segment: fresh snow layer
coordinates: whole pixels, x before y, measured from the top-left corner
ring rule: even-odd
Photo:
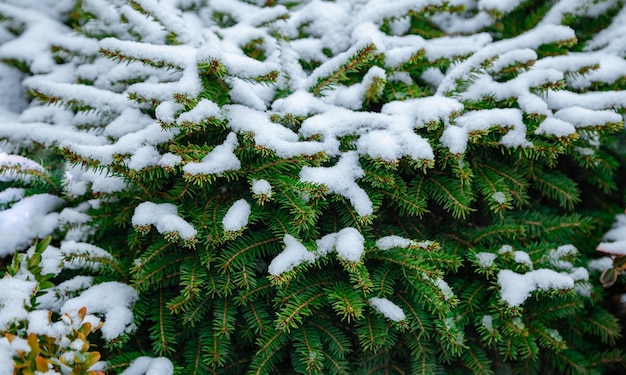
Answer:
[[[234,232],[242,229],[247,226],[249,217],[251,213],[251,207],[249,203],[244,199],[240,199],[233,204],[229,209],[223,219],[222,224],[225,231],[230,231]]]
[[[398,306],[389,300],[385,298],[373,297],[368,300],[369,303],[374,309],[376,311],[392,321],[399,322],[403,321],[406,317],[402,309]]]
[[[178,211],[176,205],[169,203],[157,204],[150,202],[143,202],[136,207],[132,220],[133,226],[145,226],[154,225],[157,229],[159,233],[177,233],[182,239],[191,240],[196,236],[197,231],[193,226],[178,216]]]
[[[441,291],[445,299],[447,300],[453,297],[454,293],[447,282],[441,278],[436,278],[436,283],[438,287]]]
[[[61,314],[77,312],[81,307],[86,307],[88,315],[99,314],[104,314],[104,324],[101,329],[102,335],[106,340],[112,340],[122,335],[122,334],[131,332],[135,327],[133,319],[132,306],[138,299],[138,294],[131,286],[116,282],[105,282],[105,283],[94,285],[77,296],[65,302],[61,310]]]
[[[626,214],[621,214],[615,216],[615,221],[612,228],[604,234],[603,241],[597,247],[597,251],[607,254],[620,256],[622,255],[626,255]]]
[[[379,249],[383,250],[387,250],[393,248],[407,248],[416,244],[415,241],[398,236],[392,235],[393,236],[388,236],[380,238],[376,241],[376,245]]]
[[[232,131],[227,137],[223,144],[217,146],[203,158],[201,162],[190,162],[183,167],[183,171],[192,175],[203,174],[219,174],[226,171],[237,170],[241,168],[241,163],[234,153],[234,151],[238,145],[237,135]]]
[[[364,251],[364,238],[358,230],[354,228],[345,228],[337,233],[336,248],[339,257],[346,261],[355,262],[359,261]]]
[[[171,361],[164,357],[151,358],[153,357],[142,356],[135,359],[131,363],[120,375],[171,375],[174,371],[174,367]]]
[[[21,181],[26,182],[30,181],[32,172],[43,174],[45,174],[45,171],[43,167],[37,163],[25,157],[18,155],[11,155],[4,152],[0,152],[0,182],[13,181]]]
[[[574,286],[574,281],[571,276],[548,269],[539,269],[522,274],[516,273],[510,270],[502,270],[498,272],[498,284],[501,289],[501,298],[511,307],[521,306],[530,296],[532,292],[539,290],[543,291],[554,290],[572,289]]]
[[[253,180],[251,189],[253,193],[253,194],[258,195],[271,196],[272,190],[270,183],[266,180],[262,179],[258,180]]]
[[[26,319],[28,315],[27,307],[30,307],[30,299],[37,286],[37,282],[23,280],[9,276],[0,277],[0,290],[3,290],[0,294],[0,331],[7,331],[11,323]]]
[[[293,268],[306,261],[311,263],[315,261],[316,255],[314,252],[310,251],[295,238],[292,236],[287,234],[284,238],[285,249],[278,255],[274,258],[268,267],[268,272],[272,275],[277,276],[285,272],[292,270]]]
[[[64,202],[61,198],[48,194],[39,194],[27,197],[13,204],[10,208],[0,211],[0,239],[0,257],[4,257],[12,254],[17,250],[23,249],[32,243],[34,239],[46,237],[57,229],[59,224],[58,220],[59,214],[53,211],[60,207]]]
[[[300,173],[300,180],[307,182],[311,182],[327,186],[330,192],[341,195],[348,199],[354,207],[357,213],[361,216],[367,216],[373,214],[373,205],[367,194],[355,181],[365,174],[359,163],[358,156],[355,152],[346,152],[334,166],[330,167],[304,167]]]
[[[497,254],[485,252],[480,252],[476,254],[477,261],[478,260],[479,267],[485,267],[487,268],[492,266],[493,265],[493,261],[497,258]]]
[[[360,232],[356,229],[351,227],[347,227],[335,233],[331,233],[324,236],[316,241],[317,249],[313,251],[309,250],[293,236],[286,234],[284,238],[285,249],[274,258],[270,264],[268,270],[270,274],[277,276],[292,269],[305,262],[312,263],[318,258],[329,254],[336,251],[338,257],[349,262],[359,262],[365,250],[364,238]]]

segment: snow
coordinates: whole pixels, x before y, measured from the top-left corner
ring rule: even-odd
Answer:
[[[623,121],[622,117],[619,114],[612,111],[604,110],[594,110],[577,106],[573,106],[559,110],[554,113],[555,118],[569,123],[577,127],[587,127],[600,125],[604,125],[610,123],[614,124]]]
[[[271,150],[280,158],[315,156],[322,164],[312,162],[297,172],[301,181],[325,186],[327,193],[345,198],[359,217],[376,217],[379,199],[367,195],[363,158],[372,158],[397,166],[402,158],[440,163],[440,148],[459,155],[468,152],[475,135],[497,131],[501,147],[533,147],[533,140],[544,137],[577,137],[588,147],[576,146],[580,153],[591,156],[601,143],[595,128],[623,122],[618,110],[626,105],[626,96],[619,90],[593,91],[598,84],[614,84],[626,71],[626,9],[622,8],[609,26],[586,42],[582,52],[538,58],[536,50],[540,45],[574,39],[575,31],[561,24],[567,14],[596,17],[617,3],[613,0],[594,3],[584,0],[556,1],[536,27],[514,38],[493,42],[498,35],[481,31],[497,26],[494,13],[508,13],[522,4],[522,0],[452,0],[451,5],[463,5],[469,10],[461,14],[441,13],[428,18],[450,35],[431,38],[408,34],[412,23],[406,12],[442,5],[440,0],[348,1],[310,1],[295,5],[285,2],[267,8],[264,1],[136,0],[132,6],[123,1],[83,0],[84,10],[99,16],[82,25],[83,31],[107,38],[86,38],[61,22],[75,4],[70,0],[3,0],[0,11],[6,18],[0,30],[0,59],[15,59],[28,65],[29,75],[0,64],[0,138],[9,140],[0,144],[0,181],[12,184],[0,193],[0,258],[28,248],[35,239],[61,231],[62,237],[42,253],[42,273],[57,275],[64,270],[98,268],[89,258],[113,259],[106,250],[87,242],[92,237],[88,209],[107,202],[109,195],[135,187],[117,171],[164,168],[170,177],[181,171],[189,175],[220,175],[230,171],[247,171],[238,140],[250,134],[257,148]],[[504,244],[497,252],[489,250],[475,254],[479,267],[491,267],[512,259],[529,271],[521,275],[505,268],[497,273],[503,301],[518,307],[535,291],[572,288],[590,296],[589,272],[612,268],[612,258],[605,257],[589,263],[587,269],[573,266],[576,250],[572,245],[558,246],[542,259]],[[58,313],[89,305],[90,320],[99,321],[97,314],[105,314],[104,337],[109,340],[133,329],[131,308],[138,296],[130,287],[115,283],[95,284],[91,276],[75,276],[38,296],[39,307]],[[274,277],[325,256],[336,256],[341,261],[360,262],[371,245],[358,228],[340,227],[316,240],[314,246],[284,232],[284,249],[272,261],[268,270]],[[42,165],[17,153],[37,144],[57,147],[99,164],[98,168],[66,167],[62,189],[68,200],[45,194],[32,195],[33,172],[46,174]],[[193,240],[197,229],[179,215],[174,202],[143,202],[136,207],[131,223],[142,231],[153,224],[159,232]],[[201,144],[209,140],[189,138],[189,124],[207,123],[218,119],[228,134],[221,143],[206,143],[204,158],[190,161],[168,146],[180,139]],[[411,89],[425,82],[436,93],[432,96],[406,99],[400,91],[377,112],[365,111],[366,93],[375,82],[402,82]],[[26,317],[23,307],[33,289],[25,280],[3,277],[0,298],[0,322]],[[220,63],[230,104],[220,105],[205,98],[198,64]],[[359,70],[360,81],[350,84],[326,79],[365,48],[380,60]],[[236,232],[248,227],[252,206],[242,197],[229,208],[221,222],[225,231]],[[626,215],[622,215],[597,248],[612,255],[626,255]],[[140,357],[123,374],[172,374],[174,365],[165,358]],[[375,240],[377,249],[421,249],[433,244],[391,235]],[[393,322],[405,319],[402,309],[385,298],[370,298],[369,305]],[[59,98],[82,107],[80,111],[30,102],[26,90]],[[276,195],[269,181],[256,176],[248,180],[253,199]],[[408,73],[401,68],[415,57],[433,63],[444,58],[452,63]],[[31,329],[43,332],[61,327],[44,322],[47,311],[30,312]],[[498,101],[515,100],[514,108],[472,109],[487,95]],[[10,361],[15,349],[24,342],[0,339],[0,363]],[[528,135],[524,117],[537,114],[546,118]],[[264,60],[248,57],[242,48],[257,41]],[[447,300],[455,294],[442,278],[431,279]],[[301,126],[285,127],[275,117],[302,117]],[[54,45],[71,51],[60,64],[49,50]],[[503,190],[490,195],[491,203],[506,204],[510,197]],[[276,83],[258,84],[255,78],[279,71]],[[236,23],[222,28],[215,12],[230,15]],[[493,329],[493,317],[484,315],[481,322],[489,332]],[[562,91],[544,89],[554,83],[565,83]],[[149,18],[132,8],[138,5],[152,14]],[[107,59],[99,54],[98,49],[117,55]],[[390,35],[382,31],[382,22],[389,22]],[[6,28],[17,25],[21,33],[15,35]],[[348,151],[343,147],[345,138],[353,139]],[[456,323],[450,317],[444,321],[451,327]],[[559,332],[548,331],[557,340]]]
[[[18,337],[14,338],[13,341],[9,342],[8,338],[3,336],[4,337],[0,337],[0,375],[14,375],[14,365],[13,358],[16,354],[18,350],[27,353],[29,352],[29,348],[26,342],[26,340]]]
[[[132,305],[138,300],[138,294],[132,287],[118,282],[107,282],[95,285],[82,292],[79,296],[72,298],[65,302],[61,310],[61,314],[70,313],[74,313],[85,306],[88,314],[93,316],[93,314],[99,313],[104,315],[104,323],[100,330],[104,339],[108,340],[112,340],[135,329],[132,311]]]
[[[478,261],[479,266],[487,268],[492,266],[493,265],[493,261],[497,258],[497,254],[490,253],[486,252],[480,252],[476,254],[476,257]]]
[[[511,245],[505,244],[506,245],[502,245],[498,251],[498,254],[502,254],[513,253],[513,249]]]
[[[523,251],[515,251],[513,252],[514,260],[516,263],[523,264],[527,266],[531,269],[533,268],[533,264],[531,259],[530,258],[529,254]]]
[[[443,295],[446,301],[447,300],[453,297],[454,297],[454,293],[447,282],[441,278],[437,278],[436,280],[436,284],[443,294]]]
[[[607,256],[608,257],[604,257],[596,259],[591,260],[587,263],[587,267],[590,271],[595,272],[602,272],[608,269],[613,267],[613,260],[612,258]]]
[[[316,241],[317,248],[316,255],[323,256],[328,254],[334,251],[337,240],[337,233],[330,233],[317,240]]]
[[[107,170],[85,170],[78,166],[68,167],[65,173],[64,187],[68,195],[75,197],[82,196],[86,194],[89,187],[93,193],[111,193],[121,191],[125,189],[127,185],[126,181],[122,177],[108,175]]]
[[[73,277],[58,284],[54,287],[46,290],[42,296],[38,297],[39,309],[47,310],[56,312],[60,311],[63,305],[71,296],[88,288],[93,285],[93,276],[85,276],[79,275]],[[56,263],[57,270],[53,273],[56,274],[60,273],[61,269],[58,269],[61,265]]]
[[[484,131],[496,126],[511,129],[501,138],[501,143],[508,147],[518,147],[516,146],[528,147],[533,145],[526,138],[526,127],[522,120],[522,115],[519,110],[510,108],[504,109],[492,109],[467,112],[461,116],[455,119],[456,126],[451,125],[446,128],[439,141],[449,149],[452,154],[461,154],[465,152],[467,148],[470,133],[477,131]]]
[[[213,118],[220,118],[221,114],[219,108],[217,104],[207,99],[203,98],[194,108],[188,111],[183,113],[177,118],[176,123],[179,125],[186,123],[184,122],[194,123],[198,123],[206,119]],[[168,122],[174,122],[172,121],[165,121]],[[163,103],[169,103],[168,101]]]
[[[79,242],[73,241],[66,241],[61,244],[60,253],[63,259],[70,259],[72,260],[63,266],[67,269],[77,269],[90,268],[96,270],[102,265],[96,261],[103,260],[113,260],[113,257],[108,252],[101,248],[88,243]]]
[[[570,123],[556,118],[550,117],[541,123],[539,127],[535,130],[535,134],[552,135],[558,137],[564,137],[569,136],[576,133],[575,127]]]
[[[270,197],[272,193],[272,189],[270,184],[267,180],[261,179],[259,180],[253,180],[252,183],[251,189],[253,193],[253,194],[261,196],[261,195],[265,196]]]
[[[465,152],[467,147],[468,139],[468,133],[462,128],[455,126],[448,126],[444,131],[440,139],[440,142],[449,149],[450,153],[455,154],[461,154]]]
[[[522,0],[478,0],[478,8],[482,10],[494,10],[503,13],[507,13],[513,10],[522,3]]]
[[[278,255],[274,258],[268,267],[268,272],[272,275],[277,276],[283,273],[291,270],[300,264],[306,261],[311,263],[315,261],[316,255],[314,252],[310,251],[295,238],[287,233],[284,238],[285,249]]]
[[[373,297],[368,300],[369,303],[374,309],[376,311],[392,321],[399,322],[403,321],[406,317],[402,309],[398,306],[389,300],[385,298]]]
[[[393,236],[388,236],[380,238],[376,241],[376,245],[379,249],[383,250],[387,250],[393,248],[407,248],[415,245],[415,241],[398,236],[392,235]]]
[[[127,168],[138,171],[145,168],[156,165],[161,160],[161,156],[154,146],[147,145],[142,147],[138,148],[132,156],[127,164]]]
[[[229,209],[223,219],[222,224],[225,231],[231,231],[233,232],[241,230],[247,226],[249,217],[251,213],[251,208],[249,203],[244,199],[240,199],[234,203]]]
[[[585,50],[592,51],[600,49],[604,52],[614,54],[620,56],[624,56],[626,53],[626,41],[623,37],[626,33],[626,8],[622,7],[618,14],[613,19],[610,25],[593,36],[593,38],[585,45]]]
[[[142,356],[137,358],[131,362],[130,366],[123,371],[120,375],[171,375],[174,371],[174,367],[171,361],[164,357],[151,358],[153,357]]]
[[[192,162],[188,163],[183,167],[183,171],[192,175],[205,174],[220,174],[226,171],[239,170],[242,164],[234,153],[234,151],[238,145],[237,135],[233,132],[230,132],[223,144],[217,146],[203,158],[201,162]]]
[[[33,281],[28,281],[8,276],[3,276],[0,280],[0,290],[3,290],[0,294],[0,331],[7,331],[9,326],[13,323],[27,318],[28,314],[26,307],[30,307],[30,299],[37,287],[37,283]]]
[[[526,48],[522,48],[509,51],[498,56],[496,60],[492,62],[490,67],[487,70],[491,73],[500,73],[504,69],[513,66],[517,64],[530,64],[534,62],[538,58],[537,54],[534,49]],[[534,64],[536,68],[540,66],[540,64]],[[540,60],[543,62],[547,59],[545,58]]]
[[[357,229],[348,227],[343,229],[337,233],[336,248],[338,255],[341,259],[351,262],[359,262],[364,251],[364,238]]]
[[[442,95],[453,90],[456,85],[456,81],[468,75],[482,63],[491,58],[496,57],[510,51],[517,49],[532,48],[536,48],[543,44],[574,39],[575,35],[574,31],[567,27],[559,25],[542,25],[534,28],[516,37],[495,42],[487,45],[467,59],[453,67],[448,73],[437,89],[436,95]]]
[[[154,225],[159,233],[177,233],[182,239],[191,240],[196,236],[197,231],[193,226],[178,216],[178,209],[174,204],[168,203],[157,204],[150,202],[143,202],[136,207],[132,219],[132,225],[138,227]]]
[[[37,238],[43,238],[52,233],[58,228],[58,218],[59,214],[53,211],[60,207],[64,202],[61,198],[48,194],[37,194],[25,198],[13,204],[10,208],[0,211],[0,239],[0,257],[4,257],[12,254],[17,250],[21,250],[29,245]],[[20,231],[15,229],[20,227]]]
[[[20,200],[24,197],[25,191],[23,188],[7,188],[1,191],[0,192],[0,204],[5,204],[15,202]]]
[[[364,237],[357,229],[350,227],[346,227],[335,233],[331,233],[324,236],[316,241],[317,249],[314,251],[309,250],[293,236],[286,234],[284,238],[285,249],[273,259],[268,268],[269,273],[276,276],[291,270],[304,262],[312,263],[317,259],[336,251],[338,257],[344,261],[353,262],[360,262],[365,249]],[[383,240],[383,243],[389,243],[389,240]],[[397,243],[397,240],[391,239]]]
[[[493,324],[493,317],[490,315],[484,315],[481,320],[481,324],[491,333],[494,331]]]
[[[498,284],[501,289],[501,298],[511,307],[516,307],[522,305],[531,295],[533,291],[563,290],[572,289],[574,286],[574,281],[569,275],[557,272],[550,269],[539,269],[521,274],[508,270],[502,270],[498,272]]]
[[[505,193],[498,191],[494,193],[493,193],[491,197],[494,201],[500,204],[505,204],[507,201],[507,197]]]
[[[381,68],[376,66],[371,68],[365,75],[362,82],[348,87],[343,86],[339,87],[335,87],[333,91],[326,96],[327,100],[334,102],[337,105],[350,109],[356,110],[361,108],[365,99],[366,92],[370,86],[375,82],[373,80],[386,81],[386,72]]]
[[[311,182],[324,185],[328,188],[330,192],[341,195],[348,199],[352,204],[356,212],[361,216],[367,216],[373,214],[373,205],[367,194],[355,181],[365,174],[359,163],[358,156],[355,152],[350,151],[345,153],[333,167],[303,167],[300,173],[300,179],[305,182]]]
[[[37,163],[25,157],[18,155],[11,155],[4,152],[0,152],[0,182],[20,180],[27,183],[31,178],[30,174],[34,172],[37,173],[45,174],[45,171],[43,167]]]
[[[615,216],[615,221],[612,228],[604,234],[603,241],[596,247],[597,251],[610,255],[626,255],[626,214],[620,214]]]

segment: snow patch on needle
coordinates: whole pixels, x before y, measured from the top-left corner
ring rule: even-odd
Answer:
[[[141,227],[153,225],[157,228],[158,232],[162,234],[176,232],[182,239],[191,240],[196,236],[197,232],[195,228],[186,221],[179,217],[177,208],[174,204],[168,203],[158,204],[150,202],[143,202],[136,207],[132,220],[132,225],[136,227]]]

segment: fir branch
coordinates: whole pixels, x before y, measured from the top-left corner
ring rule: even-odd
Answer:
[[[369,61],[373,59],[376,48],[375,44],[368,44],[364,46],[345,53],[346,61],[341,63],[338,69],[334,69],[330,74],[320,73],[321,76],[317,79],[317,82],[310,87],[308,90],[316,96],[321,96],[321,91],[330,87],[334,84],[336,84],[346,80],[346,74],[354,71]],[[331,61],[326,63],[327,65],[336,64],[338,61]],[[326,67],[323,65],[317,70],[321,72]],[[340,55],[340,59],[344,59],[344,55]]]

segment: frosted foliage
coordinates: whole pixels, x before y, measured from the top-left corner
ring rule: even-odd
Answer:
[[[122,334],[131,332],[135,327],[133,320],[132,305],[138,300],[138,294],[132,287],[118,282],[108,282],[92,286],[88,289],[82,292],[80,295],[65,302],[60,313],[72,313],[77,311],[85,306],[89,315],[98,314],[104,314],[104,324],[101,329],[102,335],[106,340],[112,340],[122,335]]]
[[[399,322],[403,321],[406,317],[402,309],[398,306],[389,300],[385,298],[372,297],[368,301],[369,303],[376,311],[392,321]]]
[[[326,185],[331,193],[346,197],[360,216],[374,215],[375,206],[356,181],[364,175],[358,161],[363,155],[393,163],[401,159],[434,160],[433,145],[440,144],[459,155],[467,152],[472,134],[504,128],[500,143],[507,147],[533,147],[522,118],[524,114],[539,114],[547,117],[531,136],[571,137],[582,128],[622,121],[614,109],[626,105],[623,93],[615,91],[577,93],[566,89],[539,96],[536,89],[565,79],[572,88],[590,88],[594,82],[612,83],[621,77],[625,67],[623,21],[626,14],[622,9],[609,27],[587,42],[584,52],[538,59],[535,49],[544,44],[574,39],[574,30],[559,24],[566,13],[597,16],[608,6],[577,1],[556,3],[542,23],[516,37],[495,42],[490,34],[478,31],[495,23],[489,12],[508,13],[522,3],[518,0],[456,1],[471,11],[471,15],[436,12],[430,19],[451,35],[426,39],[408,32],[411,26],[407,13],[442,4],[439,0],[332,2],[312,1],[288,8],[280,4],[266,8],[264,2],[207,1],[143,1],[137,2],[155,17],[146,17],[124,2],[86,1],[85,10],[99,16],[83,25],[85,31],[108,37],[98,40],[76,34],[55,18],[65,14],[70,2],[45,1],[53,6],[34,6],[35,1],[6,0],[1,6],[3,12],[25,25],[22,35],[0,35],[0,57],[27,62],[33,75],[22,79],[25,87],[64,102],[78,103],[79,111],[33,106],[19,116],[9,112],[23,109],[25,102],[13,84],[15,75],[0,69],[0,85],[10,85],[15,101],[1,105],[11,111],[0,110],[0,136],[25,145],[33,141],[46,145],[58,144],[81,157],[97,161],[105,170],[77,172],[67,189],[74,196],[84,195],[90,187],[95,193],[112,193],[125,189],[124,183],[106,170],[122,156],[126,166],[134,171],[156,168],[179,169],[190,175],[221,174],[243,168],[236,152],[240,135],[251,134],[257,146],[268,148],[281,158],[324,153],[340,160],[334,166],[302,169],[301,180]],[[447,69],[429,68],[419,77],[434,88],[434,96],[410,99],[400,98],[386,102],[380,112],[368,112],[365,98],[378,84],[391,81],[414,85],[413,78],[401,71],[390,73],[421,53],[430,63],[445,58],[455,62]],[[208,123],[218,119],[230,132],[224,142],[213,146],[201,161],[188,161],[175,152],[163,154],[159,151],[189,124]],[[326,85],[328,77],[365,50],[381,60],[380,66],[371,66],[360,81],[348,86],[340,82]],[[225,82],[231,104],[225,105],[203,98],[200,65],[218,64],[226,73]],[[482,100],[487,94],[497,100],[517,99],[520,108],[466,111],[462,101]],[[57,65],[49,47],[57,44],[88,59],[71,59],[68,64]],[[414,130],[439,122],[446,126],[439,139],[428,139]],[[297,131],[272,120],[274,115],[301,116],[305,118]],[[524,65],[515,78],[503,82],[495,77],[507,67]],[[263,61],[249,57],[243,46],[260,40]],[[223,28],[209,15],[217,13],[232,16],[233,24]],[[354,151],[341,150],[340,137],[354,136]],[[86,131],[78,127],[86,120],[103,125],[102,131]],[[599,68],[583,76],[574,74],[580,68],[598,63]],[[255,81],[275,74],[276,84],[260,85]],[[124,65],[100,55],[98,51],[122,58]],[[145,113],[153,103],[156,107],[156,121]],[[192,3],[198,10],[182,11],[177,7]],[[198,99],[182,105],[174,96]],[[469,76],[476,77],[461,90],[458,86]],[[384,22],[389,23],[390,35],[380,30]],[[179,44],[173,45],[167,36],[173,32]],[[303,67],[301,61],[313,63],[314,68]],[[93,81],[93,85],[77,84],[83,80]]]
[[[225,231],[237,231],[242,229],[247,226],[249,217],[251,212],[251,208],[249,203],[244,199],[240,199],[233,204],[229,209],[223,219],[222,224]]]
[[[61,244],[60,251],[60,255],[65,259],[72,258],[72,261],[65,265],[65,268],[70,269],[75,269],[88,268],[97,269],[102,265],[94,260],[94,259],[103,260],[113,260],[113,257],[108,252],[103,249],[88,243],[77,242],[72,240],[73,241],[66,241]],[[44,255],[47,251],[47,248],[44,252]]]
[[[17,180],[27,182],[31,179],[30,175],[32,172],[45,173],[43,167],[37,163],[29,159],[19,155],[12,155],[2,152],[0,154],[0,182],[13,181]]]
[[[178,216],[178,211],[176,206],[170,203],[157,204],[150,202],[143,202],[135,208],[134,214],[132,218],[132,224],[139,227],[153,225],[155,225],[159,233],[177,233],[181,238],[189,240],[193,239],[197,232],[193,226]]]
[[[62,187],[68,201],[48,194],[29,195],[26,189],[10,188],[0,192],[0,258],[24,249],[60,228],[68,233],[41,255],[43,272],[58,275],[64,269],[98,268],[89,258],[113,259],[104,249],[85,242],[89,238],[87,210],[123,190],[134,191],[134,183],[121,177],[120,171],[141,178],[152,173],[193,179],[239,176],[249,172],[247,144],[282,158],[312,157],[297,174],[303,183],[317,184],[347,201],[359,217],[376,217],[379,200],[365,191],[371,184],[364,159],[404,166],[405,160],[434,165],[449,153],[462,157],[483,134],[502,134],[494,140],[505,148],[531,148],[545,138],[578,138],[580,154],[593,155],[600,142],[594,126],[612,126],[624,120],[618,111],[626,105],[626,96],[619,90],[592,91],[622,79],[626,68],[626,9],[621,9],[610,25],[586,42],[581,52],[539,58],[536,51],[541,45],[574,40],[575,30],[561,24],[568,13],[597,17],[615,1],[555,1],[544,19],[531,29],[513,38],[497,41],[485,29],[496,27],[494,13],[508,13],[524,2],[520,0],[450,0],[468,9],[457,14],[437,11],[441,0],[413,0],[305,1],[295,5],[283,0],[270,7],[266,1],[194,0],[85,0],[81,3],[86,13],[97,15],[80,27],[94,39],[72,31],[65,21],[75,2],[70,0],[1,0],[0,59],[24,65],[29,74],[0,65],[0,139],[0,181],[29,185],[46,172],[41,165],[16,153],[35,145],[56,146],[79,162],[66,168]],[[553,249],[547,259],[536,259],[537,264],[549,263],[554,269],[534,269],[529,254],[506,245],[498,251],[475,254],[479,267],[493,267],[495,259],[511,259],[526,266],[527,274],[500,269],[498,278],[502,299],[511,306],[520,306],[536,291],[573,288],[580,293],[588,286],[589,272],[571,263],[576,250],[566,246]],[[117,283],[93,284],[93,277],[77,276],[61,283],[37,298],[41,308],[72,313],[84,305],[95,324],[104,316],[103,337],[109,341],[133,330],[132,306],[139,297],[131,287]],[[321,257],[332,256],[346,262],[359,262],[372,245],[357,228],[347,227],[317,239],[314,249],[285,233],[283,250],[269,263],[269,273],[275,277]],[[136,206],[131,223],[142,231],[154,225],[158,232],[193,241],[198,231],[179,215],[178,205],[148,202]],[[43,332],[58,327],[43,324],[43,312],[28,315],[25,308],[35,284],[6,276],[0,280],[0,328],[12,319],[31,318],[33,329]],[[253,209],[245,198],[237,199],[220,222],[227,233],[245,229]],[[604,253],[626,255],[626,216],[622,215],[597,248]],[[170,375],[175,369],[169,359],[140,357],[122,374]],[[436,10],[425,16],[449,35],[429,38],[411,34],[411,15],[426,8]],[[419,251],[433,244],[388,235],[375,241],[378,250]],[[375,297],[368,300],[373,309],[394,322],[405,320],[403,310],[388,299]],[[267,180],[249,177],[250,191],[255,199],[267,198],[279,190]],[[377,61],[349,70],[348,78],[363,77],[349,85],[338,72],[364,53]],[[0,365],[9,362],[22,341],[0,339]],[[514,101],[512,108],[475,109],[487,97],[497,103]],[[403,68],[417,59],[438,66],[409,73]],[[455,295],[444,279],[431,279],[447,300]],[[213,130],[216,126],[223,138],[195,137],[194,128]],[[219,76],[222,81],[218,99],[203,83]],[[190,158],[177,148],[180,139],[183,150],[187,140],[202,151]],[[612,267],[607,256],[587,265],[593,271]],[[507,191],[487,194],[493,203],[507,204]],[[31,100],[26,90],[60,106],[46,106]],[[543,120],[529,132],[524,119],[537,116]],[[84,206],[59,208],[89,198],[99,197]],[[415,98],[404,96],[418,89],[432,96]],[[263,58],[251,58],[250,45],[257,47]],[[493,329],[491,315],[481,320],[487,330]],[[297,126],[283,119],[297,117]],[[13,372],[0,366],[0,375]],[[407,87],[397,90],[386,82]],[[140,6],[152,16],[138,12]]]

